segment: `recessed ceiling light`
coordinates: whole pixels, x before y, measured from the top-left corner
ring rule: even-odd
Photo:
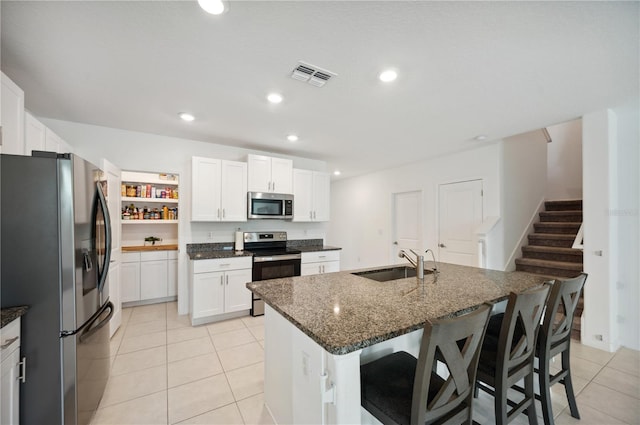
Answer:
[[[336,176],[338,176],[342,173],[338,170],[335,170],[333,174]]]
[[[277,93],[270,93],[269,95],[268,93],[267,99],[270,103],[277,104],[281,103],[283,100],[283,96]]]
[[[287,136],[287,140],[290,142],[297,142],[299,140],[298,136],[294,134],[291,134]]]
[[[225,10],[225,6],[222,0],[198,0],[198,3],[202,9],[211,14],[216,15],[222,14]]]
[[[474,138],[474,139],[478,141],[482,141],[487,139],[489,137],[486,135],[479,135]]]
[[[186,112],[182,112],[177,115],[182,119],[182,120],[190,122],[195,120],[195,117],[191,114]]]
[[[397,76],[398,76],[396,71],[392,70],[386,70],[379,74],[379,79],[383,82],[391,82],[395,80],[396,80]]]

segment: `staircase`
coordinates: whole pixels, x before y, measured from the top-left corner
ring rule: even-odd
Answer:
[[[562,279],[577,277],[583,270],[583,254],[582,250],[571,248],[582,223],[582,200],[545,201],[545,211],[540,212],[540,221],[534,224],[534,232],[528,236],[529,245],[522,247],[523,257],[515,260],[516,270],[528,272],[546,276],[550,278],[557,278]],[[580,318],[583,308],[583,300],[581,296],[573,321],[572,334],[573,339],[580,339]]]

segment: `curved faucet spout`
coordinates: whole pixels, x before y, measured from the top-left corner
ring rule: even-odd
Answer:
[[[435,258],[435,255],[433,250],[431,249],[427,249],[425,252],[425,254],[430,252],[434,263],[434,267],[433,272],[435,273],[439,273],[438,264]]]

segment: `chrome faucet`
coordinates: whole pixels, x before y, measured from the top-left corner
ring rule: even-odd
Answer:
[[[435,255],[432,249],[428,249],[424,252],[427,253],[431,252],[432,258],[434,263],[434,267],[433,271],[435,275],[436,274],[439,273],[438,264],[435,258]]]
[[[405,250],[400,250],[398,256],[401,258],[406,258],[409,262],[416,270],[417,275],[417,279],[421,280],[424,279],[424,258],[422,255],[418,255],[413,249],[408,250],[415,255],[416,259],[414,260],[409,256]]]

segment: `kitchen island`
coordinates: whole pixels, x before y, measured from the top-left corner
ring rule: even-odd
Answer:
[[[518,293],[541,284],[546,280],[542,277],[522,272],[504,272],[440,263],[438,273],[425,274],[424,283],[419,283],[415,277],[380,282],[346,272],[278,279],[248,283],[247,287],[263,298],[266,304],[265,325],[265,403],[277,423],[368,423],[368,414],[360,408],[359,368],[361,363],[366,363],[394,351],[403,350],[417,356],[423,327],[427,321],[462,314],[485,302],[504,300],[511,291]],[[426,269],[432,268],[434,263],[426,263]]]

